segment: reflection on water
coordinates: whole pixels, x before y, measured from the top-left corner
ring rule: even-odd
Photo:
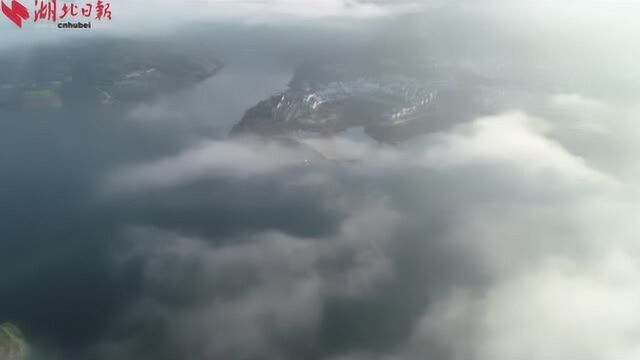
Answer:
[[[261,100],[285,89],[294,70],[249,68],[230,64],[215,76],[189,89],[165,96],[158,100],[138,106],[130,112],[129,116],[137,121],[158,123],[186,130],[194,130],[199,134],[206,134],[207,137],[222,138],[226,136],[231,128],[241,119],[245,111]]]

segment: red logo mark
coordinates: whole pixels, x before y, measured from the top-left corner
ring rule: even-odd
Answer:
[[[16,0],[12,0],[11,7],[7,6],[4,2],[1,3],[1,7],[3,14],[20,28],[22,28],[22,21],[29,19],[29,13],[28,9]]]

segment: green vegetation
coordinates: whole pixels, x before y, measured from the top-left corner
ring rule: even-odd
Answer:
[[[0,360],[22,360],[26,358],[28,347],[24,336],[18,327],[10,323],[5,323],[0,325]]]

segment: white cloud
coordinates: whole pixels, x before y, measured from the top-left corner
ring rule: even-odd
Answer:
[[[447,170],[482,167],[494,170],[501,168],[518,170],[539,179],[555,178],[569,184],[594,184],[618,185],[612,177],[591,167],[586,160],[571,153],[558,142],[548,137],[551,127],[549,123],[521,112],[512,112],[481,118],[454,128],[448,132],[438,133],[399,147],[384,146],[364,141],[356,141],[339,136],[327,138],[300,138],[289,143],[255,138],[234,139],[206,142],[190,148],[177,155],[146,163],[123,166],[113,171],[105,181],[105,188],[111,192],[145,191],[182,186],[207,178],[248,178],[253,176],[273,174],[292,168],[299,168],[299,181],[321,182],[325,178],[321,175],[332,165],[361,174],[374,172],[379,173],[400,170],[407,167],[420,167]]]
[[[423,318],[408,346],[404,349],[403,358],[418,359],[426,344],[436,344],[445,348],[454,360],[567,359],[595,360],[606,359],[635,360],[640,354],[640,311],[637,306],[640,295],[636,280],[640,272],[635,258],[621,252],[609,251],[594,262],[583,262],[560,258],[548,258],[536,269],[512,276],[483,295],[460,289],[437,302]]]
[[[152,190],[187,185],[193,181],[208,178],[222,177],[241,178],[272,173],[293,166],[305,166],[311,162],[320,160],[319,155],[303,148],[289,148],[277,142],[263,141],[256,139],[243,139],[245,140],[213,141],[200,144],[184,151],[180,154],[148,163],[118,168],[106,179],[106,187],[111,191],[129,191]]]
[[[593,169],[581,158],[570,153],[559,143],[546,136],[551,126],[543,120],[529,116],[520,112],[513,112],[477,119],[473,123],[460,126],[451,132],[435,136],[432,140],[433,145],[428,148],[425,155],[426,163],[436,167],[453,168],[481,164],[490,165],[494,164],[511,166],[534,175],[550,173],[573,181],[602,182],[614,182],[608,176]]]
[[[259,280],[234,301],[216,300],[176,316],[176,339],[183,334],[208,336],[217,341],[204,341],[207,355],[238,351],[246,356],[260,353],[280,356],[269,335],[313,332],[321,322],[325,301],[333,297],[367,299],[381,282],[399,275],[395,265],[403,261],[396,253],[403,241],[394,230],[411,223],[416,257],[420,263],[410,265],[425,271],[405,285],[426,290],[432,301],[417,311],[414,333],[388,354],[371,353],[370,349],[350,349],[346,354],[336,354],[335,359],[419,360],[429,357],[457,360],[634,359],[639,355],[640,313],[636,308],[640,297],[636,219],[640,213],[633,195],[637,186],[632,181],[612,190],[610,176],[591,167],[588,159],[575,155],[563,142],[552,137],[567,124],[537,118],[518,111],[481,118],[400,147],[388,147],[341,138],[303,139],[295,146],[255,140],[231,140],[208,143],[161,160],[119,169],[109,182],[127,190],[166,189],[201,179],[230,176],[239,180],[274,174],[298,166],[297,181],[307,172],[328,172],[337,168],[348,172],[358,189],[346,186],[335,191],[350,214],[335,235],[320,239],[304,239],[267,231],[220,246],[204,245],[204,241],[160,230],[135,236],[152,242],[142,247],[151,260],[146,264],[146,284],[171,284],[180,269],[165,259],[201,258],[210,282],[249,271],[259,274]],[[551,105],[570,110],[589,105],[596,109],[611,106],[576,95],[556,96]],[[371,198],[389,198],[394,205],[355,207],[351,197],[361,186],[372,190]],[[314,186],[333,186],[328,177],[320,177]],[[319,160],[305,164],[306,153]],[[394,202],[400,192],[403,200]],[[340,265],[348,258],[348,267]]]
[[[320,239],[308,239],[289,236],[278,232],[263,232],[250,237],[215,246],[202,239],[154,228],[134,227],[128,231],[135,248],[124,258],[142,256],[145,260],[143,267],[143,280],[147,287],[165,289],[179,297],[186,272],[197,268],[186,287],[201,290],[203,305],[181,311],[159,304],[151,297],[141,299],[131,311],[139,316],[156,311],[171,324],[168,336],[175,346],[189,348],[196,344],[196,350],[190,348],[189,353],[204,358],[218,358],[224,354],[247,357],[281,358],[278,347],[273,338],[293,338],[303,333],[312,333],[319,324],[325,302],[332,298],[366,298],[383,281],[392,277],[393,268],[388,250],[397,224],[398,214],[379,203],[355,210],[345,221],[337,234]],[[132,356],[126,344],[106,343],[95,349],[102,354],[108,353],[107,349],[120,349],[122,357]],[[226,286],[220,284],[231,284],[241,290],[223,296]],[[215,293],[208,293],[206,289],[215,289]]]

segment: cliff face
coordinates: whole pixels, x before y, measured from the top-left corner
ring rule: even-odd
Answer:
[[[487,92],[480,80],[454,69],[430,68],[420,73],[407,74],[387,68],[376,71],[363,71],[355,65],[334,64],[315,67],[306,65],[297,71],[288,89],[261,102],[247,111],[243,118],[232,130],[232,134],[252,133],[269,136],[298,133],[310,133],[318,135],[331,135],[351,128],[362,127],[369,136],[381,142],[399,142],[420,134],[438,129],[446,124],[464,121],[470,116],[490,107],[486,99]]]
[[[186,53],[167,50],[162,44],[138,42],[123,40],[100,40],[79,44],[71,44],[55,47],[51,46],[37,49],[25,57],[26,61],[21,61],[20,56],[5,56],[2,60],[3,70],[0,74],[0,108],[11,110],[32,110],[55,109],[70,105],[125,105],[154,98],[161,94],[184,88],[216,74],[223,66],[217,59],[202,59]]]

